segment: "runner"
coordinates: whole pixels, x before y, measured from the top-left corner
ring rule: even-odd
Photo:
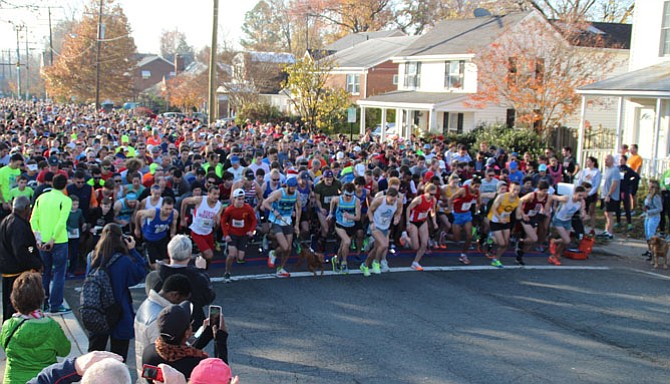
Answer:
[[[184,217],[184,208],[192,203],[196,206],[193,218],[193,222],[190,226],[191,236],[201,253],[208,263],[213,259],[214,239],[214,229],[218,224],[223,209],[222,205],[219,201],[220,192],[218,186],[209,186],[207,197],[191,197],[187,198],[182,202],[181,223],[182,227],[186,227],[187,223]]]
[[[332,200],[336,199],[339,194],[342,187],[340,181],[334,179],[334,173],[330,170],[324,171],[324,174],[320,181],[315,185],[314,190],[317,206],[317,214],[321,228],[321,236],[322,240],[326,239],[330,230],[330,225],[327,219]]]
[[[268,267],[275,268],[276,264],[276,253],[279,253],[280,261],[280,266],[277,268],[276,277],[290,277],[290,273],[285,270],[285,265],[291,252],[293,237],[293,233],[299,234],[299,228],[301,208],[297,190],[298,184],[297,178],[293,177],[286,180],[286,186],[272,193],[263,201],[262,208],[269,211],[269,221],[272,226],[270,231],[274,234],[279,246],[278,252],[272,251],[268,254]],[[295,213],[295,225],[292,226],[293,218],[292,217]]]
[[[564,249],[568,246],[571,241],[570,232],[572,228],[572,218],[578,211],[583,222],[589,218],[585,210],[586,206],[584,199],[586,194],[585,189],[581,186],[576,186],[572,195],[554,196],[551,198],[559,203],[551,224],[556,230],[560,238],[550,240],[550,256],[548,260],[550,264],[561,265],[560,258]]]
[[[224,276],[224,282],[228,283],[231,281],[230,274],[233,261],[241,264],[245,262],[244,258],[247,248],[248,239],[254,236],[257,222],[256,215],[254,209],[250,204],[246,202],[246,193],[242,188],[233,190],[233,204],[227,207],[224,211],[221,220],[221,227],[225,240],[228,245],[228,254],[226,260],[226,266]]]
[[[136,237],[143,237],[145,244],[145,248],[147,252],[151,268],[155,269],[157,260],[168,262],[167,245],[170,239],[176,235],[179,214],[174,207],[174,200],[170,197],[165,197],[160,208],[141,210],[136,213],[135,220],[135,228],[134,232]]]
[[[422,272],[423,268],[420,264],[421,259],[426,251],[428,245],[429,231],[427,220],[430,214],[434,226],[437,227],[435,210],[437,201],[437,186],[429,182],[424,188],[424,193],[414,198],[407,208],[407,229],[411,239],[412,249],[417,253],[411,265],[411,268]]]
[[[374,244],[365,261],[361,264],[360,268],[366,278],[370,276],[370,272],[381,275],[382,271],[381,265],[382,257],[385,257],[389,246],[389,242],[390,228],[391,224],[397,225],[400,222],[402,214],[402,202],[398,198],[398,190],[394,188],[389,188],[384,194],[377,197],[373,200],[368,210],[367,215],[370,224],[369,229],[374,240]],[[386,273],[388,270],[388,265],[386,265]]]
[[[465,230],[465,241],[458,261],[468,266],[471,263],[467,255],[472,239],[472,207],[480,207],[480,199],[479,188],[481,185],[481,179],[477,177],[472,177],[470,185],[464,186],[455,193],[448,201],[454,216],[454,221],[452,226],[454,242],[458,243],[460,240],[461,232]]]
[[[522,197],[519,202],[522,207],[521,218],[521,224],[526,237],[519,240],[515,251],[516,255],[516,260],[519,265],[524,265],[523,256],[530,248],[533,244],[538,243],[540,228],[549,216],[552,199],[548,192],[549,186],[546,181],[539,181],[537,190]]]
[[[502,269],[503,265],[500,260],[509,245],[510,239],[511,221],[512,215],[516,210],[516,216],[520,215],[519,197],[520,185],[516,182],[510,182],[509,188],[509,192],[500,195],[495,199],[491,208],[489,211],[488,216],[491,231],[497,247],[495,257],[492,258],[491,265]]]
[[[355,198],[355,187],[353,183],[345,183],[342,188],[344,192],[338,198],[334,198],[331,202],[328,220],[335,219],[335,231],[340,239],[340,245],[337,253],[331,260],[334,272],[339,273],[348,274],[348,269],[347,258],[356,229],[356,223],[360,220],[361,214],[361,201]]]

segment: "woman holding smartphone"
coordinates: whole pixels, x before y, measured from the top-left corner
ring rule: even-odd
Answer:
[[[121,305],[121,320],[114,326],[109,334],[100,334],[89,332],[88,336],[89,342],[88,352],[99,350],[106,351],[108,339],[111,339],[110,351],[122,356],[125,362],[128,353],[129,341],[134,338],[134,314],[132,304],[132,300],[129,288],[141,282],[147,274],[146,261],[135,248],[135,241],[133,237],[123,235],[121,228],[118,224],[110,223],[103,228],[100,239],[93,252],[90,262],[87,266],[87,274],[92,270],[102,266],[108,272],[115,301]]]

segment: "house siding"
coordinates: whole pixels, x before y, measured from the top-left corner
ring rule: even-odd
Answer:
[[[136,92],[140,92],[155,85],[156,84],[162,81],[163,77],[168,78],[170,77],[171,72],[174,72],[174,65],[166,61],[159,59],[150,62],[145,65],[136,68],[135,73],[135,79],[134,84]],[[142,78],[142,71],[150,71],[150,75],[147,79]]]
[[[670,61],[670,56],[663,57],[659,55],[660,51],[660,45],[663,9],[664,5],[664,0],[646,0],[635,2],[635,8],[633,24],[634,25],[631,44],[629,70],[632,71],[639,69],[665,61]]]
[[[397,85],[392,84],[394,75],[398,74],[398,64],[394,63],[389,60],[367,70],[367,81],[365,84],[365,89],[366,97],[372,96],[392,91],[397,89]],[[400,79],[398,79],[399,83]]]

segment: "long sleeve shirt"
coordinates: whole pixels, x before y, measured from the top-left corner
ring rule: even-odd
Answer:
[[[54,189],[51,191],[43,194],[36,200],[30,221],[31,227],[35,233],[39,233],[41,241],[46,243],[53,239],[55,244],[68,243],[68,238],[66,224],[71,211],[72,204],[72,200],[61,191]]]

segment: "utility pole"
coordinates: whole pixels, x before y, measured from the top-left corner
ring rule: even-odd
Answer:
[[[50,58],[50,65],[53,66],[53,48],[52,31],[51,12],[51,7],[48,7],[49,30],[49,38]]]
[[[214,123],[216,119],[216,106],[217,102],[216,97],[217,72],[216,70],[217,66],[216,62],[217,48],[217,42],[218,22],[219,0],[213,0],[213,15],[212,34],[209,69],[209,84],[208,107],[208,122],[210,125]]]
[[[21,94],[22,92],[21,87],[20,58],[20,47],[19,32],[25,27],[22,25],[14,25],[16,32],[17,45],[16,46],[16,56],[17,54],[16,61],[17,83],[17,98],[21,100]]]
[[[95,102],[95,108],[97,112],[100,106],[100,65],[101,47],[102,39],[104,39],[104,27],[102,23],[103,5],[104,0],[100,0],[99,6],[97,39],[96,43],[97,47],[96,56],[96,69]]]
[[[25,46],[26,52],[25,59],[26,75],[25,80],[26,78],[25,85],[25,100],[28,101],[29,99],[29,95],[30,69],[29,65],[30,57],[28,43],[29,45],[28,36],[28,28],[26,25],[25,32],[26,32],[25,37]]]

